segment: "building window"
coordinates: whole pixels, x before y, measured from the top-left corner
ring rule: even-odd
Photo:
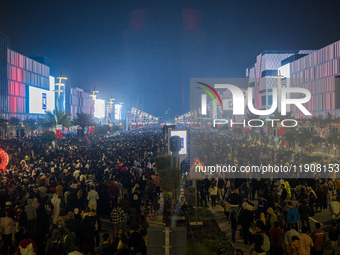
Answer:
[[[272,105],[272,95],[269,95],[268,98],[268,105]]]
[[[262,105],[266,105],[266,96],[262,96],[261,99]]]

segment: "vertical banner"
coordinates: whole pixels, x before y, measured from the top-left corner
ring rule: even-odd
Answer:
[[[113,131],[113,125],[109,125],[110,129],[110,131]]]
[[[94,134],[95,132],[95,127],[94,126],[90,126],[89,129],[90,134]]]
[[[62,137],[62,125],[56,125],[56,134],[58,139],[61,139]]]

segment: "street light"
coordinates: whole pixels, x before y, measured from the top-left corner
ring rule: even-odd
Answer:
[[[64,91],[60,88],[65,86],[66,85],[62,83],[62,80],[67,80],[67,77],[62,77],[62,70],[59,78],[58,76],[57,79],[59,79],[59,82],[54,84],[59,87],[58,88],[57,90],[53,90],[54,92],[58,92],[57,103],[57,107],[56,105],[57,111],[58,113],[59,109],[59,105],[60,93]]]

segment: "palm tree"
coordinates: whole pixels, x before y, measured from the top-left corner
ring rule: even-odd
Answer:
[[[24,122],[25,130],[29,133],[27,134],[31,134],[33,131],[37,129],[37,125],[35,120],[33,119],[26,119],[28,120],[24,120]]]
[[[11,129],[11,134],[14,135],[14,133],[16,129],[16,128],[20,126],[20,119],[15,117],[11,117],[8,121],[8,123]]]
[[[281,115],[281,113],[277,112],[274,113],[268,117],[273,120],[276,119],[277,119],[281,122],[285,119],[294,119],[294,117],[291,112],[287,112],[285,116]],[[285,138],[283,135],[282,138],[281,145],[282,149],[284,148]],[[277,129],[278,121],[273,121],[273,127]],[[287,124],[286,121],[285,123]]]
[[[8,120],[0,118],[0,130],[3,131],[1,130],[6,131],[7,131],[8,125]]]
[[[71,117],[70,119],[71,114],[67,114],[63,111],[62,110],[58,111],[54,110],[52,111],[46,111],[46,118],[42,120],[40,124],[44,127],[48,128],[52,127],[54,131],[55,130],[57,125],[61,125],[65,127],[69,127],[72,126],[72,122]]]
[[[93,115],[85,113],[76,113],[77,116],[74,121],[74,125],[78,125],[82,130],[82,136],[81,136],[82,138],[84,133],[85,127],[90,126],[94,126],[95,124],[95,122],[93,120]]]

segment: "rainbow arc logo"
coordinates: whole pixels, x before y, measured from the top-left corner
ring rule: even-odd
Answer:
[[[200,82],[196,82],[198,83],[204,86],[205,86],[211,90],[217,97],[222,107],[222,101],[216,90],[211,86],[207,84]],[[210,91],[204,88],[198,87],[196,88],[202,90],[205,92],[212,98],[216,106],[217,106],[217,103],[214,97]]]

